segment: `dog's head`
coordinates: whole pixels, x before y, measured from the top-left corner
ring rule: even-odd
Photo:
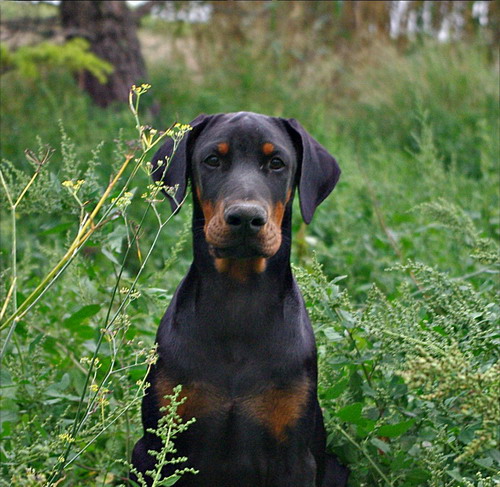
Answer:
[[[169,187],[178,186],[175,198],[169,197],[174,211],[178,210],[178,202],[184,199],[188,179],[192,179],[194,195],[203,212],[204,222],[204,235],[212,255],[217,259],[234,258],[238,259],[259,258],[267,259],[275,254],[281,246],[281,229],[286,207],[290,205],[296,185],[299,191],[301,212],[305,222],[310,223],[316,208],[334,188],[340,176],[340,170],[336,161],[296,120],[277,118],[248,112],[228,113],[230,114],[202,115],[190,123],[192,130],[183,138],[172,157],[173,141],[169,140],[158,150],[153,159],[153,178]]]

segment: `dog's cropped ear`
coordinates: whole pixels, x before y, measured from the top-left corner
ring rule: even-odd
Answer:
[[[301,147],[301,155],[299,152],[299,159],[301,159],[299,170],[300,178],[298,185],[301,211],[304,221],[309,224],[317,207],[331,192],[334,188],[340,176],[341,171],[334,157],[329,154],[326,149],[310,136],[300,123],[293,119],[287,119],[285,121],[293,138],[297,141]]]
[[[175,148],[175,144],[173,138],[168,138],[166,141],[154,155],[152,161],[152,169],[151,174],[155,182],[161,182],[163,186],[169,188],[165,193],[169,199],[173,212],[177,211],[180,207],[186,193],[188,174],[189,143],[196,138],[196,137],[212,116],[206,115],[200,115],[188,124],[193,128],[187,132]]]

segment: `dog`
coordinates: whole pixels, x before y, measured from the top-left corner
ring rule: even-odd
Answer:
[[[314,334],[299,290],[290,268],[292,202],[297,188],[303,220],[309,224],[316,208],[332,192],[341,174],[336,160],[295,120],[279,118],[248,112],[199,115],[191,124],[192,129],[181,141],[173,154],[174,142],[170,139],[158,150],[152,161],[154,179],[167,188],[176,188],[175,197],[167,191],[173,211],[178,211],[190,182],[193,196],[193,263],[178,288],[162,320],[157,334],[158,358],[147,379],[150,385],[142,404],[143,436],[134,447],[132,463],[141,474],[154,469],[155,459],[147,451],[162,449],[161,440],[147,430],[156,426],[174,386],[181,383],[184,400],[177,413],[185,420],[195,417],[197,421],[175,439],[176,456],[186,456],[188,461],[164,468],[163,475],[170,475],[178,468],[189,466],[199,471],[196,475],[185,473],[175,485],[181,487],[345,487],[349,470],[325,451],[325,431],[317,394],[317,358]]]

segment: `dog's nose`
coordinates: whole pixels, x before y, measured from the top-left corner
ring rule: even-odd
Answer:
[[[225,222],[228,224],[232,231],[239,232],[245,232],[253,234],[257,233],[267,222],[267,212],[262,206],[252,203],[238,203],[230,206],[225,210],[224,215]]]

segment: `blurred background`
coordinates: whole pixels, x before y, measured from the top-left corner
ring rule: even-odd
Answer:
[[[500,235],[499,188],[499,2],[484,1],[106,1],[0,2],[0,71],[2,176],[12,195],[19,195],[35,171],[38,177],[14,210],[5,191],[1,190],[0,296],[7,299],[2,313],[15,309],[8,289],[18,287],[17,300],[21,303],[67,248],[86,204],[96,201],[138,137],[128,105],[129,87],[147,82],[153,86],[141,99],[141,123],[163,131],[175,122],[188,123],[199,114],[246,110],[296,119],[337,158],[343,172],[339,184],[306,228],[295,210],[293,260],[317,329],[324,372],[320,392],[329,426],[329,447],[354,469],[352,485],[493,486],[500,456],[492,434],[500,418],[490,367],[497,361],[498,326],[498,240]],[[167,225],[143,270],[143,259],[159,225],[153,214],[144,212],[142,196],[149,183],[147,174],[139,172],[132,186],[130,207],[91,239],[41,305],[17,325],[1,374],[5,390],[2,459],[8,485],[107,485],[127,475],[115,459],[127,457],[140,428],[137,409],[107,422],[107,412],[130,407],[130,390],[147,368],[137,362],[137,349],[151,347],[159,319],[191,260],[189,205]],[[142,297],[130,303],[121,352],[100,353],[101,371],[80,364],[82,356],[98,352],[107,302],[117,282],[129,285],[139,270],[144,271],[136,286]],[[102,421],[90,414],[78,420],[83,398],[102,412]],[[12,213],[16,224],[17,271],[12,272]],[[78,440],[60,436],[78,421]],[[75,443],[83,448],[81,457],[66,464]],[[107,364],[122,364],[120,375],[104,374]],[[95,396],[87,392],[90,375],[101,386]],[[423,348],[405,346],[405,337],[418,337]],[[469,379],[450,379],[456,370],[470,370]],[[62,183],[84,181],[72,195]],[[139,227],[138,242],[130,247],[130,234]],[[372,324],[388,329],[387,335],[378,335]],[[42,171],[36,161],[51,153]],[[461,358],[453,366],[438,357]],[[157,206],[164,217],[170,212],[167,204]],[[427,342],[444,352],[436,357]],[[124,248],[130,249],[125,264],[121,264]],[[475,396],[480,377],[483,396]],[[423,362],[434,367],[422,373]],[[389,427],[378,433],[381,420]]]

